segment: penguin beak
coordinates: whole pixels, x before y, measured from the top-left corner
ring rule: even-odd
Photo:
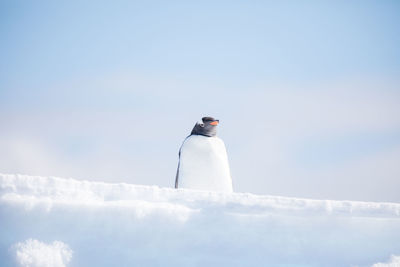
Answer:
[[[210,124],[214,126],[218,125],[219,123],[219,121],[217,120],[210,123]]]

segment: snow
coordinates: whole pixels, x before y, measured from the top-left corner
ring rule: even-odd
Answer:
[[[387,263],[378,263],[373,265],[372,267],[400,267],[400,256],[396,256],[392,255],[390,261]]]
[[[179,174],[179,188],[184,188],[200,190],[227,192],[232,192],[232,179],[231,177],[227,154],[224,142],[219,137],[208,137],[200,135],[192,135],[185,139],[180,151]]]
[[[70,248],[64,243],[59,241],[55,241],[50,244],[46,244],[37,240],[29,239],[24,242],[20,242],[14,245],[12,249],[15,251],[15,261],[19,267],[65,267],[72,257],[72,252]]]
[[[55,262],[52,266],[255,266],[375,266],[397,266],[399,257],[393,256],[388,263],[378,263],[387,261],[392,255],[400,255],[400,203],[382,203],[302,199],[273,196],[261,196],[244,193],[224,193],[123,184],[115,184],[49,177],[0,174],[0,267],[15,266],[15,261],[21,266],[48,266],[49,262]],[[55,258],[46,258],[50,253]],[[43,258],[43,264],[36,260]]]

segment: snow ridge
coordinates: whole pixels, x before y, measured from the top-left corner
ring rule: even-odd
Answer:
[[[9,250],[16,244],[29,240],[40,240],[46,244],[55,240],[67,244],[74,253],[73,266],[284,266],[370,266],[392,255],[400,255],[400,203],[387,203],[317,200],[270,196],[262,196],[245,193],[223,193],[123,184],[114,184],[48,177],[0,174],[0,266],[14,266]]]
[[[154,186],[133,185],[122,183],[117,184],[83,181],[53,177],[45,177],[21,175],[8,175],[0,174],[0,195],[3,201],[25,201],[29,199],[30,205],[39,201],[47,201],[57,203],[75,203],[89,205],[133,205],[138,201],[145,201],[151,203],[184,206],[192,210],[196,210],[200,208],[221,208],[225,211],[249,214],[262,214],[270,212],[276,212],[294,215],[326,215],[393,218],[400,218],[400,203],[392,203],[363,202],[349,201],[317,200],[271,196],[264,196],[245,193],[223,193],[183,189],[161,188]]]

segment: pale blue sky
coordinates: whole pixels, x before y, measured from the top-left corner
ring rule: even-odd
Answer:
[[[142,184],[173,185],[179,146],[196,121],[206,114],[221,119],[220,134],[227,146],[236,191],[301,197],[360,200],[400,201],[398,190],[400,186],[400,5],[398,1],[215,1],[190,2],[185,1],[0,1],[0,8],[0,172],[58,176]]]

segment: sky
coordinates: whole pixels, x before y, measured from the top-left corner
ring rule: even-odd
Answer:
[[[226,144],[235,191],[306,198],[348,200],[400,202],[400,28],[399,1],[197,1],[13,1],[3,0],[0,5],[0,173],[14,173],[173,187],[179,147],[196,122],[203,116],[212,116],[220,119],[218,134]]]

